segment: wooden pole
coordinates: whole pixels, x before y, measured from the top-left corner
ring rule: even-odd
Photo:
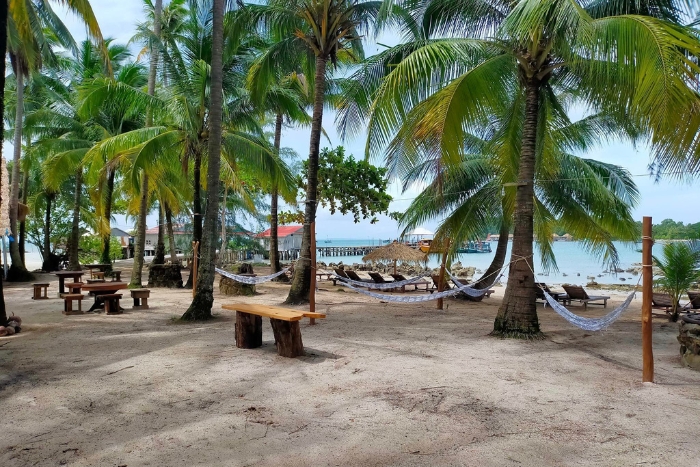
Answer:
[[[199,242],[194,241],[193,244],[193,250],[192,269],[191,273],[193,278],[193,284],[192,295],[194,298],[196,291],[197,281],[198,265],[199,263],[198,258],[198,254]]]
[[[653,244],[652,233],[652,217],[643,217],[642,242],[642,247],[643,287],[642,318],[642,343],[643,365],[643,382],[654,382],[654,367],[652,341],[652,295],[653,291],[652,286],[653,277],[652,262],[652,248]]]
[[[310,277],[311,283],[309,294],[309,311],[314,314],[315,310],[316,288],[316,243],[315,222],[311,222],[311,279]],[[313,325],[315,324],[315,319],[311,317],[310,324]]]

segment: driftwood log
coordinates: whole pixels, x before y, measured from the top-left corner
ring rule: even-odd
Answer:
[[[275,341],[277,348],[278,355],[291,358],[305,355],[303,345],[300,329],[300,321],[287,321],[270,318],[271,325],[273,330]]]
[[[235,334],[236,346],[239,348],[256,348],[262,346],[262,317],[252,314],[240,312],[236,312]]]

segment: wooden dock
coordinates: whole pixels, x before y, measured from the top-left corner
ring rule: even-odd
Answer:
[[[369,246],[334,246],[326,247],[317,245],[317,255],[322,257],[349,256],[364,256],[381,247],[383,245]]]

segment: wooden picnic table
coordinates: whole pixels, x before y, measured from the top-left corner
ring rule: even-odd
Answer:
[[[65,294],[65,279],[73,277],[73,282],[80,282],[81,278],[84,273],[83,271],[60,271],[55,273],[59,280],[59,297]]]
[[[101,283],[86,284],[81,289],[88,292],[95,297],[95,301],[91,308],[88,311],[90,312],[104,307],[104,303],[100,301],[99,296],[104,295],[113,294],[120,290],[128,288],[128,284],[124,282],[105,282]]]
[[[93,278],[94,272],[93,270],[97,269],[100,272],[104,272],[112,265],[110,264],[93,264],[89,265],[84,265],[84,267],[88,269],[90,272],[91,279]]]

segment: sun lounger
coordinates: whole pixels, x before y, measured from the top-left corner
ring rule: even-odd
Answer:
[[[346,273],[343,269],[335,268],[334,271],[336,275],[342,278],[344,278],[349,279],[349,278]],[[332,280],[334,286],[335,286],[338,279],[333,277],[329,278]],[[342,280],[341,283],[343,282]]]
[[[608,296],[592,296],[588,295],[586,291],[581,286],[569,285],[563,285],[563,287],[566,292],[568,296],[568,302],[570,305],[572,300],[576,300],[584,304],[584,309],[586,309],[589,302],[599,301],[603,301],[603,304],[604,309],[607,305],[607,300],[611,298]]]
[[[673,302],[672,298],[669,294],[665,293],[652,293],[652,308],[657,309],[663,309],[667,313],[671,313],[673,306]],[[677,311],[686,311],[691,308],[692,302],[682,307],[678,301],[677,306]]]
[[[567,304],[569,300],[568,294],[563,292],[554,292],[548,287],[546,283],[535,283],[536,289],[536,299],[546,301],[544,294],[545,291],[553,298],[557,301],[561,301],[563,304]]]
[[[418,286],[421,285],[425,286],[425,290],[428,290],[429,284],[430,286],[430,281],[414,281],[401,287],[403,292],[407,286],[414,286],[414,290],[418,290]],[[390,274],[393,279],[397,282],[402,282],[408,280],[406,277],[401,274]]]
[[[690,300],[690,303],[686,306],[687,308],[689,304],[689,308],[694,309],[700,309],[700,292],[696,291],[687,291],[687,294]]]
[[[374,283],[374,280],[370,279],[364,279],[357,275],[357,273],[351,270],[346,270],[345,273],[347,277],[348,278],[355,281],[362,282],[370,283]],[[369,291],[369,286],[368,289]]]
[[[496,291],[493,289],[489,289],[482,295],[477,297],[473,297],[469,295],[461,293],[459,295],[466,298],[471,301],[481,301],[485,297],[489,298],[491,294]],[[456,280],[452,278],[452,281],[457,288],[462,287],[471,283],[470,279],[461,279],[457,278]]]
[[[437,274],[432,274],[431,276],[434,286],[432,290],[437,291],[438,291],[439,287],[439,275]],[[443,282],[443,291],[453,288],[449,285],[447,277],[444,277]]]

